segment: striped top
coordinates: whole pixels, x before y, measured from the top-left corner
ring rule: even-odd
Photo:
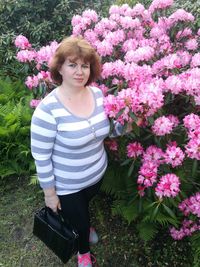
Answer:
[[[107,158],[103,141],[109,134],[110,126],[109,121],[104,111],[103,104],[103,95],[100,89],[95,87],[91,87],[95,101],[95,107],[93,112],[90,116],[85,118],[74,115],[60,102],[56,94],[56,88],[43,99],[36,109],[33,115],[31,125],[31,149],[35,162],[40,185],[43,189],[55,187],[57,195],[63,195],[73,193],[96,183],[102,178],[107,166]],[[122,130],[119,124],[115,131],[115,135],[119,135]]]

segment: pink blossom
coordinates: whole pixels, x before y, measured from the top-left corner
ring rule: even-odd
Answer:
[[[140,143],[138,142],[132,142],[134,143],[129,143],[127,147],[127,156],[131,158],[135,158],[141,155],[142,155],[142,154],[144,150]]]
[[[173,168],[178,166],[182,165],[183,161],[185,156],[183,152],[180,148],[175,145],[171,144],[172,145],[168,145],[166,150],[165,153],[164,157],[165,159],[165,163],[170,164]]]
[[[87,9],[89,10],[85,10],[82,14],[82,17],[88,18],[93,22],[97,22],[98,21],[98,17],[97,13],[93,10]]]
[[[144,161],[141,167],[140,166],[139,174],[138,178],[137,183],[145,186],[146,187],[150,187],[156,182],[157,178],[157,173],[158,169],[157,165],[153,162],[149,161],[145,162]]]
[[[152,14],[155,10],[160,9],[165,9],[169,7],[173,4],[173,0],[154,0],[151,4],[149,8],[149,10]]]
[[[200,192],[197,192],[196,194],[186,199],[179,204],[179,208],[183,213],[185,216],[189,216],[187,215],[191,214],[195,215],[200,218]]]
[[[179,185],[180,187],[180,182],[179,177],[174,174],[166,174],[161,177],[160,180],[156,186],[155,190],[155,194],[160,198],[165,197],[176,197],[180,190]]]
[[[41,99],[32,99],[30,102],[30,107],[32,108],[36,108],[39,104],[41,101]]]
[[[51,44],[44,47],[41,47],[39,51],[37,52],[36,59],[37,63],[41,64],[43,63],[47,63],[47,65],[50,61],[52,56],[55,52],[57,48],[60,45],[55,41],[54,41],[50,43]]]
[[[123,84],[123,80],[120,80],[116,78],[115,77],[112,81],[112,84],[115,85],[122,85]]]
[[[111,44],[105,40],[102,40],[104,41],[98,43],[97,46],[97,52],[102,56],[108,56],[112,55],[113,51],[113,47],[112,44]]]
[[[163,85],[164,84],[162,79],[152,79],[152,81],[148,83],[141,83],[139,87],[139,96],[140,100],[143,105],[147,106],[148,110],[146,112],[147,114],[145,115],[149,116],[153,115],[156,111],[162,107],[164,103],[164,96],[162,91]]]
[[[38,79],[41,80],[49,80],[47,81],[52,82],[51,75],[49,71],[40,71],[37,75]]]
[[[173,123],[173,127],[177,127],[180,122],[177,116],[175,116],[171,114],[166,117]]]
[[[133,79],[135,87],[139,87],[140,84],[144,82],[144,81],[148,83],[149,82],[153,79],[152,78],[153,73],[151,67],[147,65],[140,66],[135,63],[130,63],[124,64],[122,61],[121,64],[123,72],[122,72],[124,79],[128,81],[132,81]]]
[[[146,187],[142,185],[139,184],[137,188],[138,192],[138,195],[139,193],[140,197],[142,197],[146,194],[145,193],[144,191]]]
[[[159,25],[153,25],[155,26],[151,29],[150,34],[151,38],[158,38],[165,34],[166,34],[166,29],[158,26]]]
[[[103,35],[106,29],[111,31],[116,29],[117,27],[117,23],[114,21],[110,20],[107,18],[103,18],[95,25],[94,30],[94,31],[97,35],[101,35],[99,36]]]
[[[126,16],[130,16],[132,11],[132,10],[129,6],[128,4],[123,4],[120,8],[120,14]]]
[[[138,41],[135,39],[134,39],[130,38],[132,39],[125,40],[122,47],[122,50],[125,52],[132,50],[136,50],[136,49],[138,46]]]
[[[110,32],[106,35],[105,40],[110,43],[110,44],[114,46],[114,45],[118,45],[124,41],[125,39],[125,34],[123,30],[118,30],[116,31]]]
[[[108,140],[110,141],[106,141],[106,144],[111,151],[117,151],[118,149],[118,144],[116,140]]]
[[[84,34],[84,38],[94,46],[95,43],[97,42],[98,38],[97,34],[91,29],[89,29],[85,31]]]
[[[194,101],[197,106],[200,106],[200,95],[194,95]]]
[[[24,36],[22,35],[18,35],[15,40],[14,42],[16,47],[20,48],[21,49],[26,49],[31,47],[31,44],[30,44],[28,39]]]
[[[191,67],[196,67],[200,66],[200,53],[197,53],[193,55],[191,62]]]
[[[167,134],[170,134],[172,132],[173,128],[173,122],[168,118],[164,116],[162,116],[160,117],[154,121],[154,125],[152,126],[152,130],[155,135],[159,136],[163,136]]]
[[[112,5],[109,10],[109,14],[111,15],[112,14],[120,14],[121,10],[120,12],[120,7],[116,5]]]
[[[73,27],[72,35],[74,36],[78,36],[82,34],[82,31],[81,24],[78,24]]]
[[[178,39],[185,37],[189,37],[192,36],[192,30],[189,28],[184,28],[184,29],[179,31],[176,36],[177,40]]]
[[[149,146],[143,154],[143,156],[142,161],[145,162],[152,162],[157,166],[159,167],[160,164],[164,163],[164,153],[161,148],[158,147],[154,145],[150,145],[152,146]]]
[[[185,151],[188,157],[192,159],[195,159],[200,160],[200,138],[192,138],[194,139],[190,139],[188,143],[187,143],[185,147]]]
[[[197,49],[198,47],[198,43],[196,39],[194,37],[193,39],[189,39],[185,44],[185,46],[188,50],[192,50],[192,51]]]
[[[140,26],[141,24],[138,18],[132,19],[131,17],[127,16],[123,17],[121,17],[120,20],[121,25],[123,29],[132,29],[132,30]]]
[[[170,17],[169,15],[169,20],[171,20],[172,24],[173,24],[179,21],[185,21],[185,22],[189,21],[193,22],[194,20],[194,16],[190,13],[189,13],[182,9],[178,9],[178,10],[174,12]]]
[[[200,127],[200,116],[197,115],[193,113],[190,114],[185,116],[183,120],[184,125],[189,131],[194,130],[198,127]]]
[[[185,62],[181,54],[180,56],[177,54],[171,54],[167,56],[162,58],[163,59],[159,60],[153,64],[153,68],[156,72],[166,68],[167,69],[171,69],[178,68],[178,69],[182,67],[188,63],[189,62]]]
[[[16,57],[18,58],[16,59],[20,62],[30,62],[34,60],[36,56],[36,52],[33,50],[22,50],[18,52]]]
[[[73,27],[74,27],[79,24],[81,23],[82,19],[83,18],[79,15],[74,15],[72,18],[71,23]]]
[[[102,67],[102,71],[101,75],[103,79],[105,79],[109,77],[110,76],[122,76],[124,72],[124,68],[125,66],[124,62],[120,60],[117,60],[113,62],[106,62]]]
[[[182,92],[183,90],[183,86],[182,81],[180,77],[176,75],[171,75],[173,76],[169,76],[165,81],[165,91],[167,92],[171,91],[172,93],[176,95]]]
[[[200,29],[198,29],[197,34],[199,37],[200,35]]]
[[[132,9],[132,16],[142,16],[145,11],[145,7],[140,3],[137,3]]]
[[[25,82],[26,86],[30,89],[35,88],[38,86],[39,82],[39,81],[38,77],[34,75],[35,76],[30,77],[32,76],[28,76]]]
[[[173,226],[170,230],[170,233],[173,239],[178,240],[184,239],[182,238],[186,236],[191,236],[194,232],[200,230],[200,221],[196,222],[195,222],[191,220],[185,219],[182,224],[182,227],[178,230],[174,227]]]
[[[125,61],[128,62],[133,62],[138,63],[140,61],[147,61],[151,59],[154,55],[155,52],[153,48],[149,46],[144,46],[146,47],[140,47],[134,51],[128,51],[125,56]]]
[[[104,98],[104,105],[105,113],[111,118],[115,118],[118,112],[120,111],[117,100],[115,96],[110,94],[109,96],[108,94],[108,96]]]

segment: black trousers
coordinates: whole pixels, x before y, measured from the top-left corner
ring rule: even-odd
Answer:
[[[100,188],[102,181],[102,179],[97,183],[76,193],[60,196],[59,197],[61,205],[62,213],[64,220],[67,220],[75,227],[79,234],[79,253],[82,254],[86,253],[86,252],[90,251],[89,241],[90,225],[89,204],[90,200],[97,194]]]

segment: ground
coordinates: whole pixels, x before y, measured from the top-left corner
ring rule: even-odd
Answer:
[[[100,242],[92,248],[97,257],[100,267],[162,267],[166,266],[175,267],[192,267],[190,247],[188,242],[184,241],[180,242],[176,242],[171,239],[166,232],[161,233],[150,243],[146,244],[138,238],[134,224],[130,225],[117,216],[112,216],[110,208],[112,200],[102,192],[92,201],[91,210],[92,223],[96,228],[100,238]],[[33,220],[34,212],[44,205],[42,192],[39,190],[39,186],[34,186],[29,184],[27,179],[18,179],[14,178],[0,181],[1,206],[0,215],[0,267],[59,267],[63,266],[72,267],[76,267],[76,257],[74,257],[65,265],[39,240],[32,234]]]

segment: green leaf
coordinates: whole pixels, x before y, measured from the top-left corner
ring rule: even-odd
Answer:
[[[128,177],[130,177],[133,172],[135,163],[135,161],[133,161],[128,171]]]
[[[162,204],[162,205],[166,212],[175,220],[177,220],[175,215],[173,211],[163,203]]]
[[[137,122],[138,119],[136,115],[131,111],[129,113],[130,117],[135,121],[133,122]]]
[[[154,209],[152,213],[151,214],[151,218],[150,216],[151,220],[154,220],[156,217],[158,213],[160,204],[158,204]]]
[[[139,137],[140,135],[140,127],[138,127],[136,123],[133,123],[132,125],[133,131],[135,134],[135,135]]]
[[[146,241],[146,242],[151,240],[156,234],[158,230],[157,229],[157,225],[155,223],[147,222],[143,222],[138,225],[137,226],[137,230],[139,231],[139,235],[142,240]]]
[[[124,108],[118,112],[116,116],[116,119],[118,119],[123,113],[124,112]]]
[[[121,162],[121,166],[123,166],[127,165],[134,160],[130,158],[128,159],[126,159],[122,164]]]
[[[192,170],[192,177],[195,177],[197,172],[198,165],[198,161],[196,159],[193,161]]]

